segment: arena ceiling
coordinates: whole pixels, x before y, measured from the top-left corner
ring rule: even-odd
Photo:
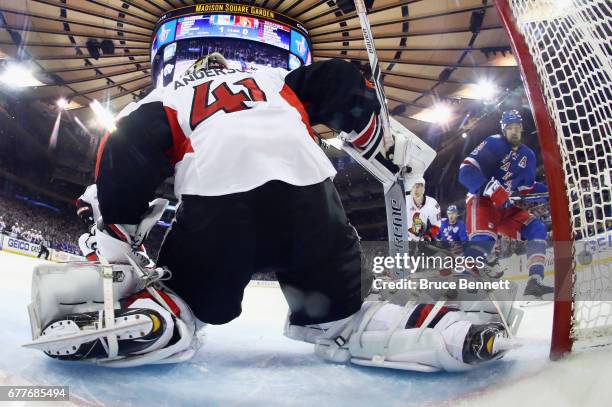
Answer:
[[[482,81],[488,81],[488,86],[503,93],[520,83],[516,62],[510,51],[509,42],[492,1],[482,0],[375,0],[368,13],[384,78],[385,89],[390,110],[395,117],[419,135],[452,131],[466,128],[467,116],[477,103],[482,103]],[[35,65],[41,85],[23,90],[23,97],[41,102],[54,110],[57,98],[64,97],[70,101],[68,108],[86,124],[92,114],[89,105],[93,100],[108,102],[115,113],[129,103],[142,97],[151,86],[150,42],[155,24],[164,13],[175,8],[207,2],[188,0],[0,0],[0,57],[28,61]],[[335,0],[255,0],[238,2],[269,8],[298,20],[310,31],[314,61],[340,57],[352,61],[367,70],[367,58],[356,12],[343,13]],[[89,39],[112,40],[114,52],[93,57],[85,45]],[[440,124],[440,104],[449,107],[450,120]]]

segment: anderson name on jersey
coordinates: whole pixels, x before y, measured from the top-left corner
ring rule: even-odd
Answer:
[[[425,237],[434,238],[438,233],[441,222],[440,206],[435,199],[429,196],[423,196],[423,202],[421,206],[418,206],[414,201],[413,197],[409,195],[407,197],[407,221],[409,234],[407,238],[411,241],[418,241]]]

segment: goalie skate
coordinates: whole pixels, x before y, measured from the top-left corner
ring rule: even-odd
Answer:
[[[39,338],[22,346],[28,348],[39,349],[54,358],[74,360],[104,358],[108,356],[106,341],[107,336],[115,336],[119,342],[119,356],[137,351],[139,346],[146,346],[162,332],[161,326],[163,319],[152,310],[140,309],[129,309],[122,311],[117,310],[114,320],[114,326],[104,327],[104,311],[69,315],[48,325],[43,331]]]

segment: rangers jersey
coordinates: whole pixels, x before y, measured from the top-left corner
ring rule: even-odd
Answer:
[[[519,192],[530,190],[535,186],[536,158],[534,152],[527,146],[522,144],[514,151],[503,135],[492,135],[487,138],[474,149],[469,156],[465,158],[460,167],[460,182],[467,187],[471,194],[482,194],[484,186],[493,177],[499,181],[510,193]]]
[[[407,195],[407,207],[408,239],[411,241],[419,241],[424,238],[429,239],[435,238],[439,230],[441,222],[441,216],[440,207],[436,200],[429,196],[424,196],[422,205],[418,206],[414,201],[413,196]]]
[[[451,225],[448,218],[443,218],[442,220],[440,229],[436,239],[448,242],[459,242],[468,241],[468,238],[465,224],[461,219],[457,219],[455,223]]]

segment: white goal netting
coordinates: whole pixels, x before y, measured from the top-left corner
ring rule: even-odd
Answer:
[[[509,4],[519,32],[524,38],[535,65],[548,110],[556,131],[569,203],[570,222],[573,233],[575,261],[573,294],[574,298],[571,335],[578,344],[586,339],[590,340],[612,334],[612,205],[611,200],[612,136],[612,4],[609,0],[509,0]]]

